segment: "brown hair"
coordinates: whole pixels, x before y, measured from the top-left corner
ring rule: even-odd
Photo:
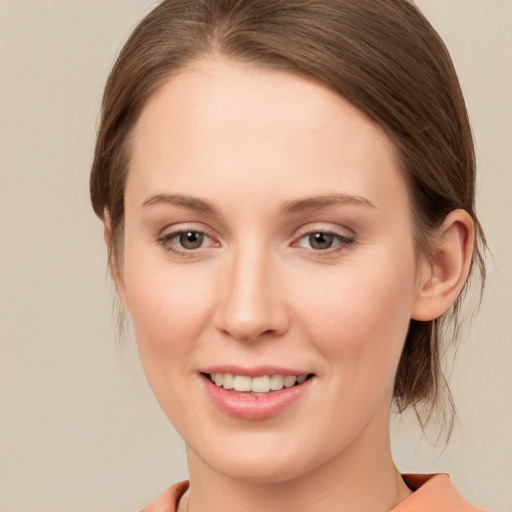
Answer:
[[[473,256],[472,272],[479,269],[483,284],[485,273],[483,254],[485,239],[475,212],[475,158],[471,131],[464,101],[451,59],[440,37],[414,5],[406,0],[166,0],[140,22],[122,49],[107,82],[90,183],[93,209],[101,219],[108,212],[112,231],[111,262],[120,261],[124,215],[124,191],[130,156],[130,136],[145,104],[159,86],[194,60],[215,53],[230,58],[310,76],[327,85],[369,116],[384,129],[397,148],[404,176],[409,186],[414,217],[418,255],[424,257],[429,255],[429,233],[440,225],[450,211],[462,207],[474,219],[476,240]],[[428,322],[411,321],[396,377],[394,395],[399,411],[425,403],[429,406],[427,420],[443,395],[453,405],[449,391],[444,395],[439,391],[445,383],[441,367],[443,348],[441,337],[450,322],[456,335],[460,322],[460,306],[468,283],[450,311],[441,318]]]

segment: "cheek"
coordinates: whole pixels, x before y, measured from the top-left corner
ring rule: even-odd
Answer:
[[[332,372],[339,371],[338,365],[343,367],[341,374],[352,382],[367,379],[387,380],[390,385],[393,381],[396,368],[409,326],[410,316],[414,295],[414,280],[415,272],[414,255],[411,249],[411,257],[396,262],[392,256],[372,260],[372,264],[364,265],[359,262],[339,269],[336,275],[331,275],[323,282],[317,281],[316,292],[312,294],[302,295],[303,303],[302,307],[311,339],[315,340],[318,349],[332,365]]]
[[[137,251],[132,251],[125,265],[125,273],[126,293],[129,300],[129,312],[132,322],[140,358],[147,380],[157,400],[173,425],[180,431],[186,431],[188,411],[194,409],[190,407],[190,397],[187,387],[188,378],[195,374],[194,355],[197,350],[202,333],[208,323],[210,308],[210,285],[200,273],[173,269],[168,264],[156,261],[141,265],[144,260],[141,254],[137,258]]]
[[[177,270],[163,258],[153,256],[154,251],[148,251],[135,245],[129,246],[127,241],[127,245],[124,275],[125,286],[129,312],[133,325],[142,360],[145,367],[153,366],[162,368],[163,373],[166,364],[177,360],[177,356],[191,352],[196,345],[200,333],[204,328],[209,316],[211,289],[208,273],[188,265]]]

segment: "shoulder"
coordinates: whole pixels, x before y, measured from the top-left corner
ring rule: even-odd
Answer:
[[[139,512],[176,512],[179,500],[189,487],[189,481],[182,481],[172,486],[163,493],[152,503]]]
[[[447,474],[441,473],[439,474],[422,475],[414,474],[403,475],[404,480],[411,488],[415,490],[412,495],[397,506],[392,512],[486,512],[481,509],[471,506],[460,496]]]

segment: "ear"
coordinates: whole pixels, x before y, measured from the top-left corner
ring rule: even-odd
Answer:
[[[105,208],[103,219],[102,219],[104,230],[104,239],[107,247],[109,262],[108,260],[109,269],[115,285],[118,297],[124,310],[127,311],[127,305],[126,294],[122,272],[119,266],[119,262],[115,259],[112,244],[112,235],[111,220],[109,211]]]
[[[423,263],[420,272],[420,279],[411,315],[412,320],[429,321],[439,317],[448,310],[457,298],[468,277],[472,258],[474,239],[474,226],[472,218],[465,210],[458,209],[449,213],[441,226],[433,236],[432,244],[433,248],[433,253],[431,258]]]

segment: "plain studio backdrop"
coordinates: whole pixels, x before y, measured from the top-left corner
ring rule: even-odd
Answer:
[[[123,350],[116,349],[111,311],[112,290],[106,275],[106,255],[100,223],[94,216],[88,200],[88,178],[103,85],[116,55],[135,23],[156,3],[145,0],[0,0],[0,410],[0,512],[116,512],[134,510],[148,503],[172,483],[187,477],[183,445],[162,414],[144,379],[130,333]],[[466,97],[476,139],[479,169],[479,210],[495,260],[488,259],[489,281],[482,308],[469,336],[462,341],[450,382],[461,419],[448,449],[435,448],[423,439],[413,421],[393,421],[393,442],[396,461],[401,471],[448,471],[464,498],[491,511],[512,512],[512,337],[509,323],[512,315],[512,6],[511,0],[417,0],[420,7],[444,39],[454,59]]]

